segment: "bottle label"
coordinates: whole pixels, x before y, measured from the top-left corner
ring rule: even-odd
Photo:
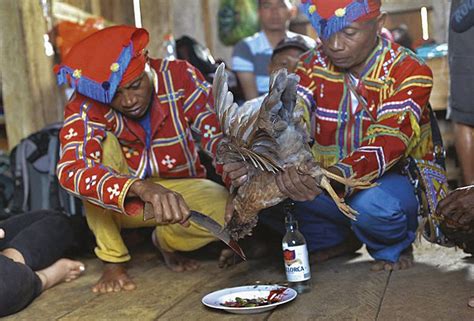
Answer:
[[[291,247],[284,243],[283,246],[284,261],[287,279],[290,282],[299,282],[307,280],[311,278],[310,267],[309,263],[307,247],[305,244]]]

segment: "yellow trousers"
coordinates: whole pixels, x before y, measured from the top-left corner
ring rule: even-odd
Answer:
[[[102,208],[85,201],[84,203],[87,222],[96,239],[95,253],[102,260],[107,262],[118,263],[129,261],[131,258],[120,234],[121,228],[131,228],[156,226],[155,232],[161,248],[166,251],[191,251],[202,247],[216,239],[205,229],[191,222],[191,226],[187,228],[179,224],[163,225],[157,225],[153,219],[147,221],[143,221],[143,215],[129,216]],[[225,206],[228,193],[224,187],[209,180],[193,178],[185,179],[171,179],[151,178],[152,181],[161,185],[182,195],[190,209],[198,211],[211,217],[221,224],[224,223]],[[114,135],[109,132],[103,146],[103,164],[112,168],[123,175],[129,173],[127,164],[118,141]]]

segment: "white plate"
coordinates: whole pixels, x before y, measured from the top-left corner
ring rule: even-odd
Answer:
[[[260,297],[268,297],[271,290],[282,288],[282,286],[276,285],[252,285],[250,286],[243,286],[219,290],[208,294],[202,298],[202,303],[208,307],[227,311],[228,312],[240,314],[249,314],[265,312],[271,310],[280,305],[292,301],[297,296],[297,292],[291,288],[287,288],[283,293],[281,301],[267,305],[254,307],[244,307],[240,308],[223,306],[222,304],[227,301],[234,301],[237,296],[246,299],[252,299]]]

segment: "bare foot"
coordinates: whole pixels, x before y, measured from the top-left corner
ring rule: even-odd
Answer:
[[[474,296],[470,297],[470,298],[468,302],[468,306],[472,308],[474,308]]]
[[[224,268],[229,267],[238,263],[242,262],[243,260],[230,249],[226,248],[221,251],[218,261],[218,264],[219,268]]]
[[[400,256],[398,262],[379,261],[375,261],[371,267],[371,271],[383,271],[381,270],[390,271],[402,270],[410,268],[414,265],[413,249],[411,245],[410,247],[403,251]]]
[[[162,256],[166,266],[171,270],[175,272],[193,271],[199,268],[199,263],[195,260],[185,257],[175,252],[169,252],[165,251],[161,248],[157,239],[156,238],[155,231],[153,231],[152,236],[152,241],[154,245],[160,252]]]
[[[95,293],[103,293],[118,292],[123,290],[130,291],[136,289],[136,285],[127,273],[127,270],[124,263],[120,263],[116,264],[112,263],[105,263],[102,276],[94,286],[93,285],[92,291]]]
[[[314,252],[311,253],[311,260],[315,262],[323,262],[335,257],[341,256],[346,254],[350,254],[354,253],[362,247],[362,243],[359,241],[355,235],[351,234],[344,242],[333,247],[326,249]]]
[[[36,272],[42,282],[43,287],[42,290],[46,290],[62,282],[68,282],[73,280],[79,277],[81,273],[85,270],[84,264],[82,262],[65,259],[60,259],[50,266],[42,270]]]

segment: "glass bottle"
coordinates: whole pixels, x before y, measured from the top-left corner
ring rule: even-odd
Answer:
[[[164,58],[170,60],[175,60],[176,58],[176,43],[172,34],[166,34],[163,39],[163,45],[162,43],[164,54]]]
[[[282,240],[282,244],[284,263],[287,279],[291,288],[295,290],[299,293],[309,292],[311,289],[311,274],[308,253],[306,242],[304,237],[298,229],[298,224],[289,210],[287,211],[287,215],[285,219],[286,233]]]

